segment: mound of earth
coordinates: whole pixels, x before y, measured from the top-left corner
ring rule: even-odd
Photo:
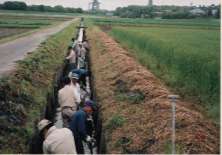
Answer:
[[[110,36],[96,28],[89,29],[88,33],[92,48],[91,52],[92,70],[94,74],[94,80],[97,97],[101,110],[103,122],[103,133],[105,137],[107,153],[171,153],[171,132],[172,134],[171,124],[172,120],[171,103],[168,98],[168,95],[172,94],[163,83],[156,78],[152,73],[138,63],[135,59],[131,57],[129,53],[118,45]],[[192,103],[189,103],[179,100],[176,107],[176,149],[177,153],[207,153],[205,154],[219,153],[219,127],[215,124],[206,118],[198,111],[191,107]]]

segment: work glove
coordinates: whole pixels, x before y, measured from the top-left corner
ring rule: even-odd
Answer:
[[[87,117],[87,121],[93,121],[92,115],[90,115]]]
[[[86,141],[87,142],[89,143],[92,142],[92,137],[88,135],[87,134]]]

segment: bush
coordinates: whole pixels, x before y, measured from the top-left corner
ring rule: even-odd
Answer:
[[[174,13],[166,13],[162,15],[162,18],[165,19],[189,19],[194,18],[196,17],[192,15],[188,12],[178,12]]]

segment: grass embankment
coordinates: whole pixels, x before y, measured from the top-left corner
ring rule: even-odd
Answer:
[[[219,30],[188,29],[184,29],[179,26],[176,28],[146,28],[130,27],[126,29],[125,27],[113,27],[110,34],[124,46],[129,49],[138,60],[160,78],[165,81],[167,85],[174,89],[179,94],[200,103],[206,107],[210,116],[219,122],[220,112],[219,92],[220,88],[219,84],[220,78],[220,41]]]
[[[0,129],[0,153],[27,153],[29,147],[28,143],[33,133],[34,127],[34,121],[40,118],[40,111],[42,111],[46,105],[47,100],[46,99],[47,93],[51,91],[52,86],[53,76],[62,63],[70,40],[74,33],[74,25],[76,24],[72,24],[66,28],[58,33],[50,37],[46,42],[42,43],[40,47],[34,52],[28,56],[25,60],[18,62],[18,66],[16,71],[11,76],[1,79],[0,84],[0,122],[1,120]]]
[[[171,127],[172,117],[172,105],[168,97],[171,93],[151,72],[137,62],[135,60],[128,52],[122,48],[109,36],[96,27],[92,28],[89,26],[87,34],[90,40],[91,46],[91,50],[90,54],[91,58],[92,66],[91,66],[94,77],[94,86],[98,103],[100,106],[100,115],[102,119],[102,128],[105,142],[101,142],[102,146],[106,144],[106,153],[111,153],[116,154],[120,153],[137,154],[166,154],[171,152],[171,145],[172,131]],[[219,153],[219,126],[217,126],[206,118],[192,107],[189,107],[190,103],[182,100],[177,100],[176,127],[176,153],[185,154],[201,154]]]

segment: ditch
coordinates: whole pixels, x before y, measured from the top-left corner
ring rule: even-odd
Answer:
[[[68,64],[64,62],[58,70],[56,74],[54,76],[53,83],[53,87],[50,93],[48,93],[47,98],[47,104],[42,113],[42,118],[45,118],[54,122],[54,123],[57,128],[61,128],[63,127],[63,123],[61,113],[61,108],[59,107],[58,100],[58,91],[62,88],[62,84],[61,82],[64,77],[67,76],[68,68]],[[85,145],[84,143],[84,149],[86,154],[102,154],[106,152],[105,147],[106,149],[104,136],[102,133],[102,121],[100,113],[100,107],[98,106],[98,112],[96,117],[95,136],[94,135],[95,140],[95,144],[91,153],[90,150],[86,143]],[[88,56],[87,63],[86,61],[88,71],[91,73],[87,79],[86,80],[87,85],[90,92],[89,99],[93,100],[98,105],[98,103],[96,97],[96,91],[94,87],[94,77],[92,73],[91,72],[91,59],[89,54]],[[37,129],[38,128],[36,128],[30,144],[30,148],[29,152],[32,153],[43,153],[42,147],[43,141],[44,140],[39,137],[39,133]],[[81,36],[80,32],[81,26],[84,23],[80,22],[80,27],[77,27],[78,31],[77,35],[75,37],[77,41]],[[82,37],[86,37],[85,34]]]

